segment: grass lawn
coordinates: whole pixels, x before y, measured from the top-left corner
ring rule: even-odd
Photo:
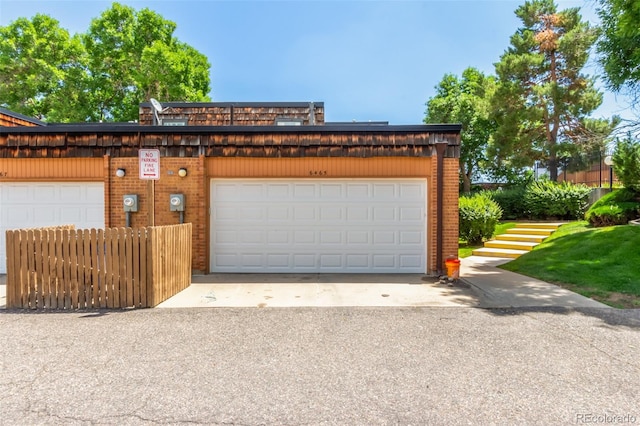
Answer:
[[[482,244],[478,245],[468,245],[466,241],[462,240],[459,240],[458,258],[464,258],[472,255],[472,251],[483,246]],[[502,234],[506,232],[506,230],[512,228],[516,226],[516,222],[504,222],[498,224],[495,229],[494,236]]]
[[[557,284],[570,290],[618,308],[640,308],[640,226],[627,225],[598,228],[592,228],[586,221],[569,223],[561,227],[547,239],[532,251],[500,267],[504,269]]]

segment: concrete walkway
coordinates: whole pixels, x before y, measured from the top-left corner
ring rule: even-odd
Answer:
[[[439,282],[435,277],[427,277],[422,274],[216,274],[193,276],[191,286],[158,306],[162,308],[232,307],[401,307],[469,307],[492,308],[545,307],[581,308],[603,308],[608,306],[555,285],[497,268],[511,259],[472,256],[461,260],[461,279],[452,285]],[[5,308],[6,302],[5,276],[0,276],[0,308]]]
[[[506,258],[496,258],[476,256],[471,256],[461,260],[461,274],[463,281],[467,282],[477,291],[479,298],[479,307],[487,308],[532,307],[594,308],[607,308],[608,306],[594,300],[562,288],[556,285],[498,268],[498,266],[513,260]]]

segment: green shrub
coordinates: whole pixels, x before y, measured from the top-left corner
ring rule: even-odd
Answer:
[[[613,157],[613,167],[618,178],[626,188],[640,194],[640,143],[633,141],[630,137],[625,140],[618,142]]]
[[[502,218],[507,220],[520,219],[524,218],[528,216],[523,201],[525,190],[525,186],[518,186],[510,188],[491,191],[489,194],[494,201],[500,206],[503,212]]]
[[[605,195],[590,207],[584,218],[594,227],[600,227],[626,224],[630,221],[640,216],[640,196],[636,193],[626,188],[617,190]]]
[[[567,182],[558,183],[546,180],[538,180],[528,185],[525,191],[523,200],[526,210],[531,218],[540,219],[547,219],[551,218],[568,220],[579,219],[583,218],[588,205],[588,199],[591,189],[584,185],[578,185]]]
[[[499,205],[486,193],[479,193],[472,196],[461,196],[459,200],[459,214],[460,238],[466,241],[470,244],[477,244],[482,242],[484,238],[489,238],[493,235],[496,226],[502,215],[502,211]]]

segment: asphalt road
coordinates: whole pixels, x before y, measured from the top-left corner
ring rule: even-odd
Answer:
[[[487,310],[472,308],[286,308],[157,309],[136,311],[40,314],[0,312],[0,425],[64,424],[68,425],[135,424],[312,425],[529,424],[640,423],[640,311],[531,309]]]

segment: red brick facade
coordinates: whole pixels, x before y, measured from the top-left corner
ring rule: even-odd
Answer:
[[[11,127],[0,128],[0,166],[14,171],[13,180],[43,179],[44,175],[35,178],[23,167],[14,167],[14,163],[29,161],[36,167],[46,167],[48,180],[104,181],[105,192],[105,226],[110,227],[126,226],[127,219],[123,205],[124,194],[138,195],[139,211],[129,214],[130,226],[166,225],[179,223],[180,213],[170,211],[169,194],[184,194],[186,203],[183,221],[193,223],[193,272],[209,272],[210,206],[209,193],[211,179],[230,177],[303,179],[315,170],[323,170],[327,178],[419,178],[427,181],[427,273],[433,274],[443,271],[445,257],[457,254],[458,238],[458,174],[459,126],[449,125],[389,126],[337,125],[272,126],[199,126],[175,127],[109,124],[105,125],[44,126],[39,128]],[[138,174],[138,153],[141,148],[153,148],[160,150],[160,180],[141,180]],[[309,109],[308,103],[306,107],[298,106],[300,115],[314,111],[317,115],[316,120],[323,121],[324,113],[317,104]],[[443,159],[438,161],[436,145],[440,146]],[[186,169],[187,175],[181,178],[177,172],[182,168]],[[121,178],[116,175],[118,168],[126,172]],[[102,164],[101,171],[95,170],[95,164]],[[69,159],[77,160],[70,169]],[[93,164],[88,169],[83,164]]]

